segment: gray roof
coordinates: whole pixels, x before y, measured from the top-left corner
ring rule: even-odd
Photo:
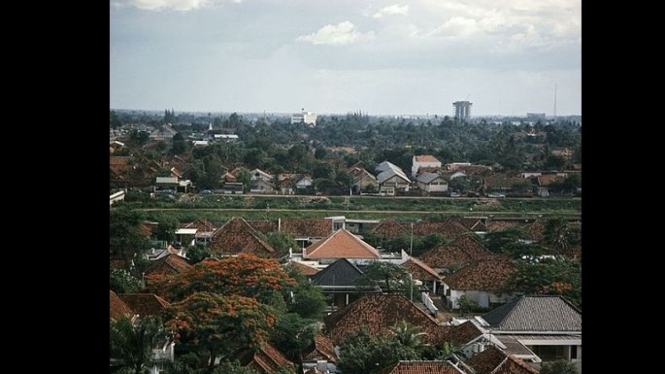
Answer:
[[[448,183],[437,173],[432,173],[426,172],[417,176],[417,181],[423,183],[430,183],[438,178],[440,178],[442,182]]]
[[[494,332],[507,331],[541,332],[550,331],[570,332],[574,331],[581,332],[582,324],[581,311],[561,296],[553,296],[544,295],[540,296],[521,296],[481,316],[490,326],[484,326]]]
[[[392,169],[402,169],[397,166],[393,164],[388,161],[383,161],[376,167],[376,171],[380,171],[381,172],[386,171]]]
[[[363,273],[359,268],[345,258],[337,260],[322,270],[310,277],[312,283],[322,286],[355,286],[357,280]]]
[[[377,180],[380,184],[391,178],[395,176],[401,177],[404,181],[408,183],[412,182],[410,180],[402,170],[401,168],[397,167],[395,168],[397,169],[391,168],[387,170],[382,172],[377,175]]]

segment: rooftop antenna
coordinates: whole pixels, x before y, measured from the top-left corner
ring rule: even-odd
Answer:
[[[557,82],[555,82],[554,99],[553,115],[556,120],[556,104],[557,86]]]

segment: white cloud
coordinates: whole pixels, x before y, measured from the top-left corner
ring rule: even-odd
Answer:
[[[308,35],[301,36],[296,39],[298,41],[309,42],[315,45],[323,45],[327,44],[332,45],[341,45],[350,44],[358,42],[368,41],[374,39],[374,32],[370,31],[366,33],[362,33],[356,29],[356,26],[347,20],[336,25],[327,25],[323,27],[316,32]]]
[[[134,7],[145,10],[152,10],[156,11],[163,10],[170,10],[187,11],[214,5],[220,3],[227,2],[240,3],[244,0],[112,0],[111,4],[116,7]]]
[[[408,5],[404,5],[394,4],[395,5],[388,6],[381,9],[381,10],[372,16],[375,18],[381,18],[386,15],[408,15],[409,9]]]

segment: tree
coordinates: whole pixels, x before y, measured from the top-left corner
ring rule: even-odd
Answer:
[[[504,286],[504,292],[510,293],[515,292],[534,295],[561,295],[579,308],[581,308],[581,262],[577,259],[570,259],[563,257],[555,258],[544,258],[527,261],[518,261],[515,263],[516,267],[516,271],[509,276]]]
[[[407,269],[394,263],[378,261],[370,261],[366,267],[362,276],[358,278],[357,285],[364,288],[372,288],[378,285],[388,293],[404,291],[409,284],[410,286],[410,274]]]
[[[298,245],[291,235],[283,231],[275,231],[267,234],[267,241],[277,252],[282,253],[288,253],[288,250],[298,248]]]
[[[457,303],[459,307],[459,311],[461,316],[465,316],[467,314],[472,312],[478,307],[478,303],[470,299],[465,295],[462,295],[459,299],[458,297]]]
[[[548,220],[544,225],[542,243],[559,255],[564,252],[573,245],[577,244],[579,240],[575,231],[571,230],[566,220],[560,217],[556,217]]]
[[[127,265],[137,254],[146,249],[150,248],[150,241],[141,231],[141,226],[143,222],[143,216],[135,211],[120,207],[111,209],[109,218],[110,222],[109,238],[110,244],[110,257],[124,260]]]
[[[212,253],[208,247],[202,244],[196,244],[191,246],[187,249],[187,253],[186,255],[191,265],[197,264],[207,258],[212,257]]]
[[[403,346],[413,349],[417,352],[421,352],[425,348],[429,346],[429,335],[416,326],[413,326],[403,319],[402,321],[398,322],[393,326],[389,330],[392,337]]]
[[[139,291],[141,287],[140,281],[129,272],[124,269],[118,269],[110,268],[110,289],[116,293],[131,293]]]
[[[291,277],[296,281],[296,284],[288,289],[293,292],[293,299],[288,305],[288,312],[295,313],[306,319],[317,319],[321,317],[327,305],[326,298],[323,293],[321,288],[312,283],[296,269],[289,266],[285,269]]]
[[[195,292],[184,300],[171,304],[164,312],[165,326],[175,332],[176,342],[208,353],[209,369],[213,368],[217,355],[229,355],[238,349],[247,347],[253,348],[266,341],[275,322],[275,317],[271,308],[253,298],[234,295],[226,296],[208,292]]]
[[[275,259],[262,258],[252,254],[242,254],[236,257],[225,257],[220,259],[210,258],[204,260],[183,272],[152,280],[150,288],[154,292],[173,302],[182,300],[196,292],[209,292],[221,295],[236,295],[248,297],[253,297],[262,302],[268,303],[273,292],[295,285],[295,280],[288,275],[282,265]]]
[[[280,351],[285,353],[288,359],[298,364],[302,363],[302,351],[313,343],[315,334],[317,333],[316,320],[303,318],[299,315],[295,313],[288,313],[280,317],[277,321],[270,339],[271,341]]]
[[[250,367],[244,367],[237,361],[232,362],[228,361],[223,361],[216,367],[214,369],[210,374],[262,374],[254,369]]]
[[[160,319],[156,317],[145,317],[139,318],[135,324],[127,317],[124,316],[116,321],[111,321],[110,326],[110,358],[118,360],[124,368],[132,369],[135,374],[142,374],[148,372],[148,367],[153,361],[152,349],[155,343],[165,335]]]
[[[173,216],[167,215],[158,220],[157,237],[159,240],[163,240],[167,242],[172,242],[175,238],[175,233],[180,225],[178,219]]]
[[[561,359],[562,360],[558,360],[549,362],[542,362],[540,373],[543,374],[580,374],[575,364],[569,361]]]

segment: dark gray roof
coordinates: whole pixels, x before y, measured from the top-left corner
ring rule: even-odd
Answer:
[[[311,281],[316,284],[322,286],[355,286],[357,280],[363,273],[359,268],[345,258],[337,260],[322,270],[310,277]]]
[[[539,296],[528,296],[524,295],[517,298],[481,316],[490,326],[493,331],[528,331],[532,332],[545,331],[581,331],[582,323],[581,311],[562,297],[545,295]]]

